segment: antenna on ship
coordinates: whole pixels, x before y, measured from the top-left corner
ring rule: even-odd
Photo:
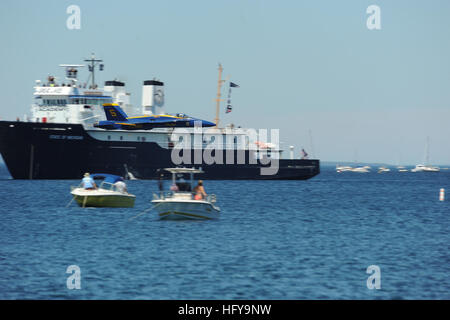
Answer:
[[[90,88],[94,89],[98,86],[95,83],[95,68],[98,64],[99,65],[99,71],[103,71],[104,67],[104,64],[100,64],[98,63],[103,62],[103,60],[97,59],[95,59],[95,56],[93,52],[90,59],[86,59],[83,61],[88,62],[89,62],[88,67],[89,72],[91,73],[90,76],[92,76],[92,83],[90,87]]]
[[[222,80],[222,74],[223,68],[221,64],[219,62],[219,66],[218,68],[219,72],[218,81],[217,95],[216,100],[216,110],[215,127],[218,128],[219,122],[220,107],[221,95],[221,88],[222,84],[226,81]]]

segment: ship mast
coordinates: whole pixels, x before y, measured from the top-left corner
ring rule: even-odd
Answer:
[[[219,122],[220,105],[221,97],[221,87],[224,81],[221,77],[222,77],[222,73],[223,69],[222,65],[219,63],[219,69],[218,67],[219,72],[218,83],[217,93],[216,104],[216,115],[215,122],[216,126],[214,127],[218,128]]]
[[[90,73],[91,71],[92,81],[91,88],[94,89],[96,88],[95,79],[95,67],[98,63],[103,62],[103,60],[97,59],[95,59],[95,56],[92,52],[91,59],[86,59],[83,61],[88,62],[89,62],[88,69]],[[101,71],[103,71],[104,65],[102,64],[100,64],[99,69]]]

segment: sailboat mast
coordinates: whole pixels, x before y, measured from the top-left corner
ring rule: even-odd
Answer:
[[[219,62],[219,69],[218,67],[219,72],[218,81],[217,95],[216,100],[216,115],[215,122],[216,126],[215,127],[217,128],[219,124],[220,103],[221,99],[221,87],[223,82],[222,79],[222,73],[223,69],[221,64]]]
[[[426,145],[425,156],[425,165],[429,165],[429,144],[430,140],[428,135],[427,137]]]

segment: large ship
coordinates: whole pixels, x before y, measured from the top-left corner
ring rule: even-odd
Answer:
[[[187,159],[186,140],[182,151],[178,150],[178,143],[182,140],[176,130],[180,128],[156,128],[149,130],[111,130],[99,128],[95,125],[106,119],[103,105],[114,103],[128,114],[152,115],[156,116],[166,114],[164,108],[164,83],[158,80],[143,80],[142,105],[138,111],[130,104],[130,94],[126,92],[124,82],[116,80],[106,81],[102,89],[95,83],[95,71],[104,67],[101,61],[93,56],[89,59],[85,59],[86,65],[76,64],[59,65],[65,69],[65,81],[58,81],[54,76],[50,76],[44,81],[37,80],[34,89],[34,102],[31,107],[31,115],[22,120],[10,121],[0,121],[0,152],[13,179],[78,179],[86,172],[105,172],[130,178],[145,179],[157,179],[161,173],[160,169],[174,166],[201,168],[206,179],[255,179],[268,180],[272,179],[303,180],[313,177],[320,172],[319,159],[283,159],[279,144],[262,140],[260,136],[254,134],[255,130],[239,128],[230,125],[220,128],[219,123],[220,94],[222,85],[225,81],[221,79],[222,66],[219,66],[216,127],[209,131],[204,131],[199,142],[197,128],[182,128],[184,134],[190,141],[189,148],[192,153],[191,161],[178,162],[179,158]],[[79,70],[87,66],[89,73],[88,83],[82,83],[78,78]],[[204,157],[196,158],[195,154],[204,154],[208,150],[209,159]],[[215,150],[210,150],[211,141],[215,141]],[[222,162],[218,156],[224,157]]]

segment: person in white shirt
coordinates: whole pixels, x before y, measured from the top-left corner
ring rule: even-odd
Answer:
[[[128,193],[127,190],[127,188],[125,182],[121,179],[114,183],[114,185],[117,191],[121,192],[122,193]]]

